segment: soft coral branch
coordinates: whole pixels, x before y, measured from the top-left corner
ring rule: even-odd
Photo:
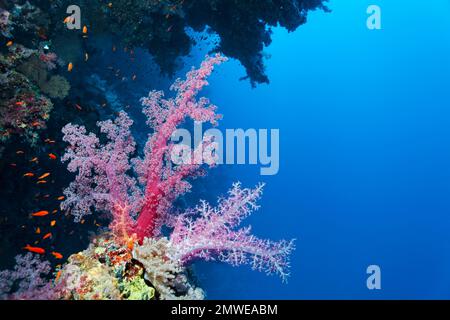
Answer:
[[[122,111],[114,122],[110,120],[98,123],[102,133],[106,134],[108,141],[106,145],[101,144],[98,137],[92,133],[87,133],[85,127],[69,124],[63,129],[64,139],[70,146],[62,161],[69,161],[68,169],[72,172],[78,172],[76,179],[65,192],[67,198],[62,205],[63,209],[70,210],[78,221],[93,209],[100,211],[112,212],[114,217],[113,226],[122,225],[122,220],[126,225],[119,228],[128,234],[135,233],[139,240],[157,233],[160,224],[170,210],[172,203],[179,195],[190,190],[190,185],[185,179],[200,173],[200,165],[192,164],[173,166],[170,162],[170,152],[173,146],[169,139],[177,128],[188,118],[197,121],[215,123],[220,118],[215,111],[216,107],[205,98],[196,99],[196,94],[209,83],[205,79],[212,73],[214,66],[222,62],[226,59],[218,54],[206,59],[199,69],[192,69],[185,80],[177,80],[171,89],[176,92],[175,98],[165,99],[162,91],[151,91],[147,97],[142,99],[144,111],[148,118],[147,124],[154,130],[145,147],[143,159],[130,159],[135,151],[135,143],[130,133],[131,119]],[[129,173],[132,169],[136,172],[137,180]],[[130,215],[138,217],[136,222],[131,221]]]
[[[285,281],[289,274],[289,256],[294,247],[293,240],[276,242],[258,239],[250,233],[250,227],[235,230],[246,217],[259,208],[256,202],[261,197],[263,185],[259,185],[254,189],[242,189],[239,183],[235,183],[229,193],[229,197],[220,200],[218,206],[214,208],[204,201],[196,209],[198,218],[192,217],[192,211],[187,215],[178,217],[170,238],[170,246],[174,249],[175,255],[171,258],[184,264],[198,258],[209,260],[218,260],[235,266],[243,264],[250,264],[254,270],[264,271],[269,274],[276,273]]]

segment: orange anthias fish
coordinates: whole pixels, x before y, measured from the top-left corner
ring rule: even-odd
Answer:
[[[57,259],[62,259],[63,257],[64,256],[60,253],[56,252],[51,252],[53,256]]]
[[[28,245],[23,248],[24,250],[28,250],[30,252],[36,253],[41,255],[45,254],[45,250],[43,248],[37,247],[33,247],[29,245]]]
[[[69,72],[71,72],[73,68],[73,64],[71,61],[68,65],[67,70]]]
[[[46,173],[42,175],[37,179],[40,180],[44,179],[50,176],[50,173]]]
[[[32,159],[31,158],[30,162],[38,162],[38,157],[36,157]]]
[[[69,23],[73,21],[73,17],[71,16],[69,16],[65,18],[63,22],[65,24]]]
[[[42,217],[48,215],[49,213],[48,211],[42,210],[43,211],[39,211],[32,214],[33,217]]]
[[[38,226],[36,229],[36,234],[40,234],[41,232],[41,230]]]
[[[26,173],[22,176],[25,177],[34,177],[34,173],[28,172],[30,173]]]
[[[56,160],[57,158],[57,156],[52,153],[48,154],[49,158],[53,160]]]
[[[52,211],[52,215],[53,214],[57,213],[58,210],[56,209]]]
[[[82,30],[83,34],[87,34],[88,33],[88,29],[87,26],[84,26]]]
[[[56,199],[59,201],[61,201],[65,199],[65,197],[63,196],[61,196]]]
[[[9,47],[13,45],[13,41],[8,41],[6,44],[7,47]]]
[[[18,101],[14,104],[17,106],[23,106],[24,104],[24,102],[22,101]]]
[[[40,180],[36,183],[39,185],[40,184],[45,184],[48,182],[45,180]]]
[[[44,240],[49,238],[52,237],[52,233],[46,233],[48,234],[44,235],[42,239]]]
[[[52,228],[53,227],[56,225],[56,220],[52,220],[50,224]]]
[[[55,278],[55,282],[57,282],[61,276],[62,271],[60,269],[56,274]]]

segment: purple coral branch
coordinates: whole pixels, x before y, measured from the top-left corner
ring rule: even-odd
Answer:
[[[235,183],[230,191],[228,198],[220,199],[217,207],[213,207],[203,200],[196,210],[199,218],[192,217],[192,212],[188,215],[181,215],[177,220],[170,238],[170,245],[175,249],[176,255],[170,258],[180,261],[184,264],[188,263],[195,259],[216,260],[229,263],[234,266],[249,264],[255,270],[264,271],[268,274],[278,274],[285,282],[289,274],[289,256],[294,247],[294,240],[276,242],[258,239],[250,233],[250,227],[235,230],[246,217],[259,208],[256,202],[262,195],[263,183],[254,189],[242,189],[240,183]]]

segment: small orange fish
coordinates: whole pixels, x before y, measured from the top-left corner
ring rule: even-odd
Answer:
[[[52,220],[50,224],[51,227],[54,227],[56,224],[56,220]]]
[[[31,162],[38,162],[38,157],[34,157],[34,158],[29,161]]]
[[[18,101],[14,104],[17,106],[23,106],[24,104],[24,102],[22,101]]]
[[[63,257],[64,256],[60,253],[56,252],[51,252],[53,256],[57,259],[62,259]]]
[[[88,33],[88,29],[86,25],[82,27],[84,28],[82,30],[83,34],[87,34]]]
[[[56,209],[52,211],[52,215],[53,214],[57,213],[58,210]]]
[[[25,177],[34,177],[34,174],[30,172],[28,173],[26,173],[22,176]]]
[[[13,41],[8,41],[6,44],[7,47],[9,47],[13,45]]]
[[[57,158],[57,156],[55,154],[51,153],[47,155],[49,156],[49,158],[53,160],[56,160]]]
[[[55,282],[56,282],[60,279],[62,271],[60,269],[56,274],[55,278]]]
[[[51,237],[52,237],[52,233],[46,233],[48,234],[44,235],[42,239],[45,240]]]
[[[68,65],[67,70],[69,72],[71,72],[73,68],[73,64],[71,61]]]
[[[45,250],[42,248],[37,247],[33,247],[27,244],[23,249],[28,250],[30,252],[31,252],[43,255],[44,253],[45,255]]]
[[[37,121],[33,122],[32,125],[33,127],[37,127],[41,126],[41,123]]]
[[[36,234],[40,234],[41,232],[41,230],[38,226],[36,229]]]
[[[83,219],[79,222],[82,224],[86,223],[85,222],[85,219]]]
[[[61,196],[56,199],[59,201],[61,201],[65,199],[65,197],[63,196]]]
[[[45,184],[48,182],[45,180],[40,180],[36,183],[39,185],[40,184]]]
[[[33,217],[42,217],[48,215],[49,213],[48,211],[42,210],[43,211],[39,211],[32,214]]]
[[[55,141],[50,139],[46,139],[45,142],[49,144],[54,144],[55,142]]]
[[[46,173],[44,174],[39,177],[38,176],[38,180],[41,180],[46,178],[50,176],[52,174],[48,173]]]
[[[69,23],[73,21],[73,17],[71,16],[66,17],[63,21],[64,25],[65,24]]]

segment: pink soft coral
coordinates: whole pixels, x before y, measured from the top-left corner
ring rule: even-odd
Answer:
[[[199,173],[200,165],[193,164],[174,166],[170,163],[170,153],[172,146],[170,138],[179,125],[188,118],[198,121],[208,121],[214,124],[219,117],[215,111],[215,107],[205,98],[195,99],[201,88],[209,84],[205,79],[212,73],[214,66],[223,62],[225,58],[218,54],[213,57],[207,57],[199,69],[192,69],[184,81],[177,80],[171,89],[176,92],[175,98],[165,99],[163,92],[151,91],[147,97],[142,99],[144,111],[148,118],[148,123],[154,130],[145,147],[143,159],[129,160],[135,151],[135,143],[129,131],[132,122],[125,112],[121,112],[115,121],[98,122],[101,132],[106,133],[109,142],[104,146],[92,132],[87,135],[85,127],[70,124],[63,128],[64,138],[70,145],[62,160],[69,161],[68,169],[72,172],[78,172],[75,180],[65,192],[66,199],[62,204],[63,209],[70,210],[78,222],[85,215],[90,214],[92,209],[109,212],[114,216],[112,228],[116,235],[123,239],[127,239],[134,233],[140,241],[146,236],[151,236],[158,232],[159,227],[165,219],[173,202],[177,197],[190,189],[190,185],[185,179]],[[133,168],[138,178],[137,180],[131,173]],[[137,216],[137,221],[132,220],[131,216]]]
[[[124,244],[156,235],[160,226],[167,220],[173,201],[180,195],[188,191],[191,186],[185,179],[199,174],[200,165],[195,163],[176,165],[172,164],[169,157],[173,148],[170,138],[179,125],[188,118],[198,121],[215,124],[219,117],[216,113],[215,108],[206,98],[196,99],[196,95],[207,83],[206,78],[211,74],[214,66],[225,60],[222,56],[216,55],[205,60],[199,69],[194,69],[188,73],[186,81],[179,80],[171,87],[176,93],[175,98],[165,99],[162,91],[151,91],[148,97],[142,99],[144,111],[148,118],[148,125],[154,129],[145,147],[143,159],[137,158],[130,160],[135,152],[135,143],[129,131],[133,121],[122,111],[114,122],[110,120],[97,123],[101,131],[106,135],[109,142],[101,144],[99,138],[92,133],[86,133],[85,127],[69,124],[63,129],[64,139],[70,146],[62,161],[69,161],[68,170],[78,173],[75,180],[65,192],[66,199],[62,204],[63,209],[71,210],[72,214],[79,220],[93,209],[112,213],[113,219],[111,226],[113,235]],[[250,227],[238,229],[241,221],[258,208],[256,203],[262,192],[263,184],[254,189],[242,189],[239,184],[235,184],[226,199],[220,199],[217,209],[204,202],[194,210],[170,219],[174,228],[170,238],[173,255],[167,258],[182,264],[186,264],[197,258],[224,261],[233,265],[250,264],[253,269],[279,274],[284,281],[288,277],[289,255],[294,248],[293,241],[285,241],[275,242],[259,239],[250,234]],[[211,141],[206,140],[193,153],[194,158],[201,146],[207,146]]]
[[[229,198],[220,199],[218,207],[213,207],[203,200],[194,212],[179,216],[170,238],[170,243],[177,255],[171,258],[184,264],[198,258],[206,260],[218,260],[236,266],[243,264],[250,264],[254,270],[264,271],[268,274],[276,273],[285,281],[289,274],[289,256],[294,247],[293,240],[276,242],[258,239],[250,233],[250,227],[237,229],[243,220],[260,207],[256,203],[262,193],[262,184],[253,189],[242,189],[240,183],[235,183],[229,193]]]

